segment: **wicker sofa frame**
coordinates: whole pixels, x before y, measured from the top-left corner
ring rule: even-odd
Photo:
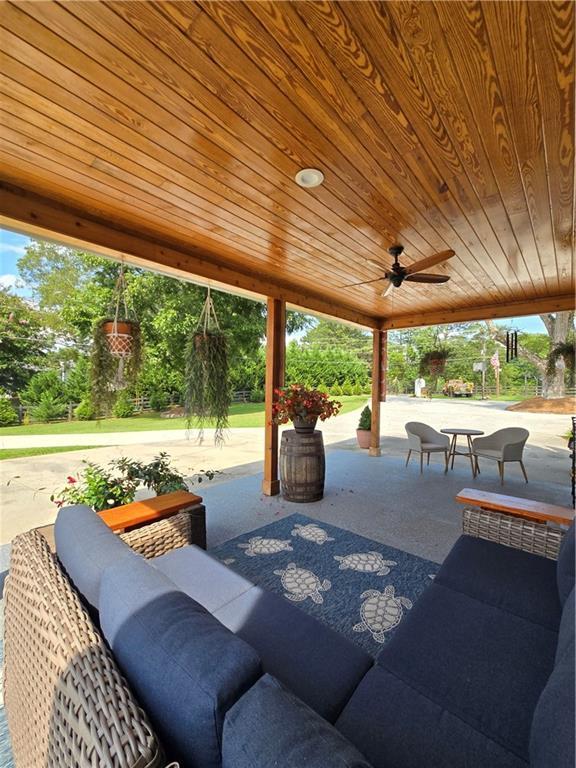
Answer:
[[[106,644],[42,534],[35,530],[16,536],[12,545],[10,569],[5,586],[5,659],[4,691],[7,716],[15,764],[24,768],[157,768],[166,765],[163,752],[146,716],[122,676]],[[136,551],[148,559],[193,542],[193,521],[189,512],[183,511],[169,518],[120,535]]]

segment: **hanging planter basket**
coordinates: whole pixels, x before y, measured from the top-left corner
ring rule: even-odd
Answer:
[[[187,346],[186,353],[185,408],[189,428],[197,428],[199,432],[199,440],[202,440],[204,427],[211,421],[215,425],[215,445],[221,445],[224,441],[224,432],[227,427],[231,396],[229,384],[227,345],[227,340],[219,325],[209,287],[206,300],[196,329],[190,338]]]
[[[103,335],[105,335],[109,350],[112,356],[120,358],[126,358],[131,356],[134,345],[134,323],[130,321],[107,320],[103,322],[101,326]]]
[[[126,294],[124,268],[122,265],[114,293],[114,304],[112,316],[99,321],[94,328],[91,358],[91,399],[98,416],[109,412],[117,392],[135,383],[140,369],[141,361],[141,347],[140,324],[130,316]]]
[[[445,369],[446,362],[450,354],[449,350],[445,349],[439,349],[437,350],[433,350],[424,354],[420,362],[420,374],[424,375],[429,372],[432,376],[438,376],[442,375]]]

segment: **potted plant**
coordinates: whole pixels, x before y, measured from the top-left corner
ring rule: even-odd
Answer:
[[[50,499],[59,507],[64,505],[85,504],[97,511],[101,511],[124,505],[132,502],[139,487],[143,487],[155,491],[156,495],[168,493],[181,489],[188,490],[188,484],[200,483],[204,478],[212,479],[217,472],[211,470],[201,471],[186,482],[184,476],[170,465],[170,459],[167,453],[162,452],[148,463],[124,457],[110,461],[106,467],[90,462],[85,461],[86,468],[74,476],[68,476],[66,486],[59,492],[51,495]]]
[[[451,353],[446,347],[440,347],[427,352],[423,355],[420,361],[420,374],[423,375],[429,373],[434,376],[439,376],[444,372],[446,361],[449,357]]]
[[[210,288],[202,311],[197,328],[190,338],[185,351],[186,364],[185,383],[185,411],[190,426],[198,427],[201,439],[205,423],[212,419],[215,423],[215,444],[223,444],[224,432],[228,425],[228,417],[231,400],[228,369],[229,370],[226,338],[219,326],[210,293]]]
[[[359,448],[366,449],[370,448],[371,440],[371,410],[369,406],[365,406],[360,415],[358,426],[356,431]]]
[[[273,406],[273,413],[272,422],[278,424],[286,424],[291,420],[297,433],[313,433],[318,419],[324,421],[328,418],[337,414],[341,407],[341,403],[335,400],[330,400],[328,394],[313,389],[309,389],[300,384],[294,384],[287,387],[276,389],[275,392],[277,399]]]
[[[97,321],[94,327],[90,370],[91,392],[91,401],[98,417],[109,411],[114,401],[116,392],[135,384],[141,365],[142,346],[141,342],[140,325],[129,311],[124,270],[122,264],[114,291],[113,310],[110,316]]]

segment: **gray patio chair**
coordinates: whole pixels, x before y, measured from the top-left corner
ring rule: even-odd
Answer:
[[[510,427],[499,430],[488,436],[475,438],[472,442],[472,448],[474,457],[476,472],[480,473],[478,458],[485,458],[497,461],[502,485],[504,482],[504,463],[509,462],[519,462],[526,482],[528,484],[528,477],[523,462],[523,452],[524,446],[529,436],[529,431],[523,428]]]
[[[408,466],[412,451],[420,454],[420,474],[423,470],[423,462],[424,454],[427,454],[427,465],[429,465],[431,453],[444,453],[445,463],[445,472],[448,472],[448,463],[450,440],[448,436],[440,433],[424,423],[416,422],[408,422],[405,426],[409,443],[409,449],[406,464]]]

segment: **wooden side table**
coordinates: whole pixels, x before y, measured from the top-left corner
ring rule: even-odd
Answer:
[[[480,436],[485,434],[481,430],[458,428],[448,428],[439,430],[443,433],[452,436],[450,446],[448,458],[449,462],[451,456],[451,469],[454,469],[454,460],[456,455],[468,456],[470,460],[473,477],[477,476],[473,454],[472,442],[471,438],[474,436]],[[457,439],[459,435],[466,436],[468,451],[457,450]]]

